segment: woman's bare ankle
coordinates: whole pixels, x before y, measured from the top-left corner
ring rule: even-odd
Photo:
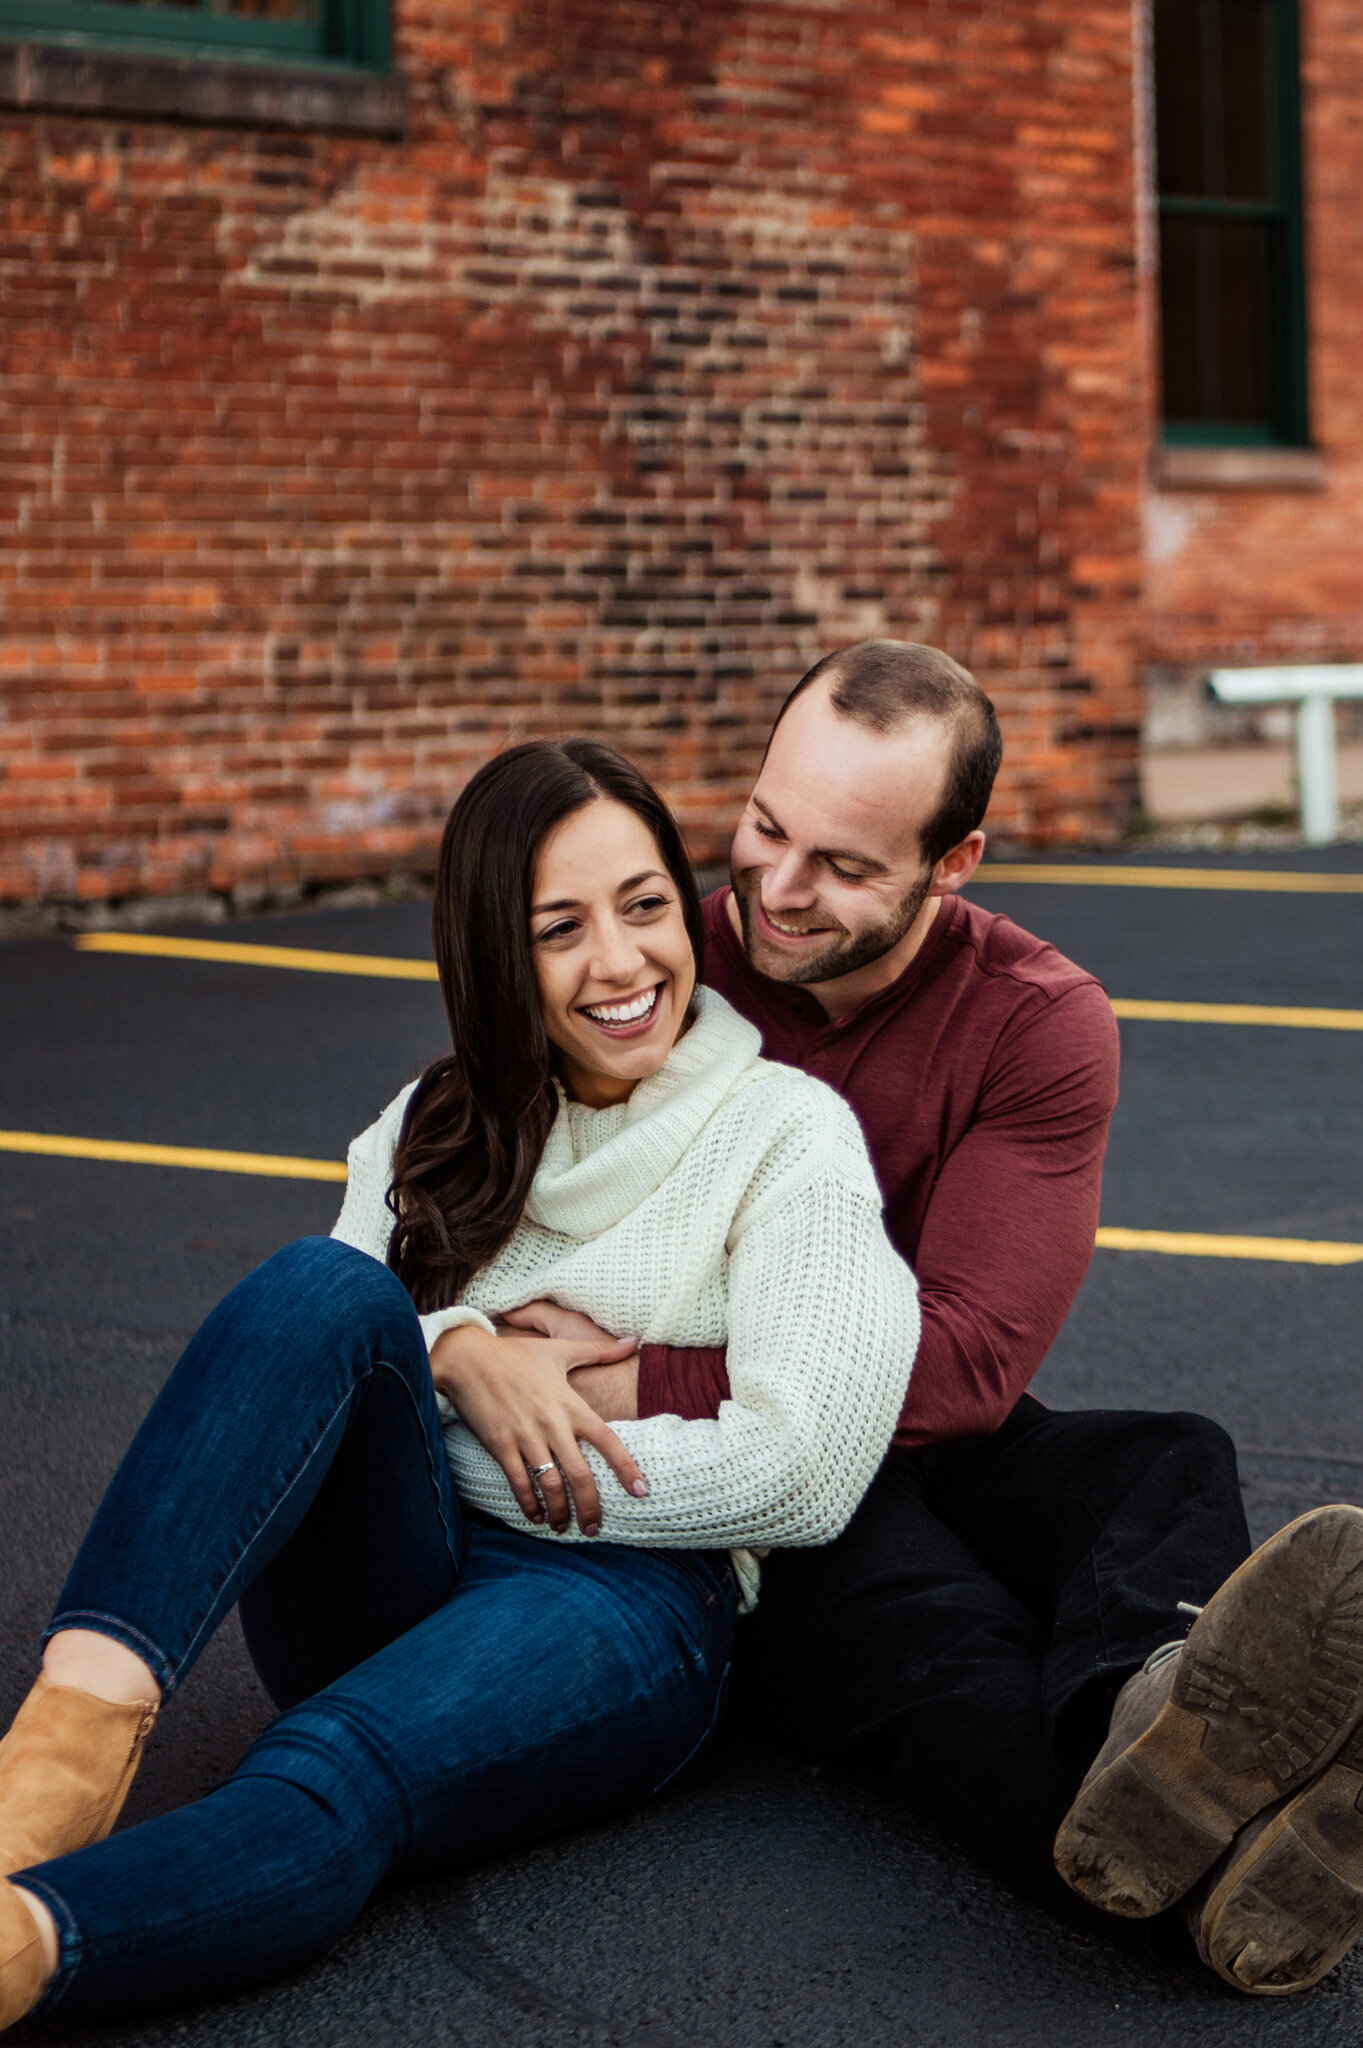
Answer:
[[[43,1672],[50,1683],[79,1689],[114,1705],[159,1705],[162,1688],[146,1663],[127,1647],[112,1638],[93,1631],[75,1628],[64,1630],[51,1638],[43,1655]]]
[[[47,1905],[36,1895],[17,1883],[14,1887],[37,1926],[42,1945],[45,1968],[43,1990],[46,1991],[57,1971],[60,1954],[58,1932],[55,1921]]]

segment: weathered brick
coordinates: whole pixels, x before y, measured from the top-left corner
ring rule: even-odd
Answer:
[[[777,703],[816,654],[869,631],[936,640],[973,666],[1000,703],[1009,741],[994,822],[1012,838],[1059,841],[1113,836],[1134,796],[1142,491],[1149,431],[1136,250],[1129,13],[1054,0],[977,9],[930,0],[696,0],[530,0],[512,13],[476,0],[397,0],[397,57],[413,106],[405,143],[25,114],[0,119],[0,298],[8,420],[0,445],[4,851],[0,891],[14,898],[287,884],[429,864],[453,787],[496,747],[532,731],[594,730],[634,752],[666,785],[701,860],[718,857]]]

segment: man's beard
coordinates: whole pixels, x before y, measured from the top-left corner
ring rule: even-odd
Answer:
[[[883,923],[854,937],[835,921],[826,943],[798,956],[791,956],[765,943],[757,929],[752,902],[760,896],[760,869],[731,870],[731,880],[739,915],[745,952],[754,966],[770,979],[793,984],[821,983],[847,975],[883,957],[901,941],[920,914],[929,895],[934,869],[924,866],[909,893]]]

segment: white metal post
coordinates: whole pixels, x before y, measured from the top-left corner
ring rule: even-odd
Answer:
[[[1334,703],[1338,698],[1363,699],[1363,664],[1326,664],[1211,671],[1209,680],[1213,693],[1224,701],[1238,703],[1296,703],[1297,708],[1298,789],[1303,836],[1310,845],[1326,845],[1338,835],[1339,823]]]
[[[1336,766],[1334,705],[1332,697],[1321,691],[1303,696],[1297,710],[1297,748],[1300,805],[1303,836],[1309,845],[1326,845],[1335,839],[1340,829]]]

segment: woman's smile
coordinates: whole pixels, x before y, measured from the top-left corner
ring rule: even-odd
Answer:
[[[642,1036],[652,1028],[658,1017],[663,984],[658,982],[633,997],[612,999],[606,1002],[580,1005],[578,1011],[613,1039]]]

